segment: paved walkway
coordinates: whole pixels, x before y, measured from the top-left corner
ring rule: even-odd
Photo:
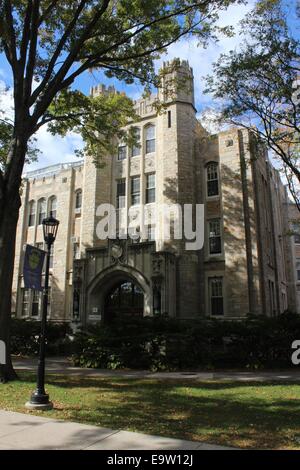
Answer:
[[[195,442],[149,435],[124,431],[103,428],[58,420],[50,419],[38,416],[0,410],[0,450],[119,450],[229,450],[230,448],[216,445],[202,444]]]
[[[46,366],[48,374],[49,373],[88,377],[107,377],[142,378],[174,379],[221,380],[243,381],[247,382],[256,381],[285,381],[300,382],[300,367],[293,369],[282,371],[260,371],[256,372],[252,371],[248,372],[242,371],[227,371],[205,372],[194,371],[182,372],[160,372],[152,373],[148,371],[124,370],[117,370],[115,371],[103,369],[92,369],[73,367],[68,359],[64,358],[48,358]],[[37,366],[37,359],[26,359],[15,358],[13,362],[16,370],[22,370],[35,371]]]

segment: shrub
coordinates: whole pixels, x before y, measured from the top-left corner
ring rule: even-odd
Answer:
[[[85,331],[75,335],[73,360],[75,365],[86,367],[109,368],[131,368],[155,370],[171,370],[197,368],[260,368],[291,367],[291,344],[296,339],[300,339],[300,315],[287,313],[274,318],[269,318],[264,316],[250,317],[242,321],[199,320],[195,321],[186,321],[164,317],[148,317],[137,319],[126,319],[116,321],[109,325],[95,326],[90,327]]]
[[[39,337],[41,325],[39,321],[35,321],[22,319],[12,319],[11,330],[11,350],[12,354],[21,355],[34,355],[38,354],[39,348]],[[68,324],[57,324],[50,322],[47,325],[47,355],[62,355],[71,353],[71,349],[72,343],[70,339],[71,329]]]

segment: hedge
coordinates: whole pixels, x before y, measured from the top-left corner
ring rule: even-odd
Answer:
[[[106,326],[95,326],[76,334],[73,344],[74,351],[73,358],[74,365],[85,367],[117,369],[115,368],[133,368],[155,370],[204,369],[231,368],[274,368],[291,367],[292,343],[295,339],[300,339],[300,316],[292,313],[286,313],[274,318],[262,317],[250,317],[242,321],[197,320],[185,321],[160,317],[120,320]]]
[[[39,351],[39,337],[41,325],[39,321],[20,319],[12,319],[11,326],[11,353],[17,355],[24,355],[28,356],[37,355]],[[48,322],[47,327],[47,355],[61,355],[70,354],[72,351],[71,347],[72,347],[71,337],[72,331],[68,324],[59,324]]]

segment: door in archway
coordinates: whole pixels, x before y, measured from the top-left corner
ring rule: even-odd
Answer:
[[[122,281],[113,287],[108,293],[105,300],[105,320],[110,321],[113,319],[120,317],[130,317],[128,316],[137,317],[142,317],[144,308],[144,295],[142,289],[138,285],[131,281]]]

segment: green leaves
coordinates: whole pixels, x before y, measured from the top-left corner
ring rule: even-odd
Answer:
[[[130,140],[131,136],[124,129],[130,120],[137,120],[138,118],[135,113],[132,100],[123,94],[119,94],[115,92],[101,94],[95,97],[87,96],[78,91],[73,91],[68,89],[61,92],[53,102],[44,118],[44,122],[49,122],[49,129],[52,134],[66,135],[70,131],[80,133],[84,140],[85,146],[82,152],[93,156],[94,160],[97,165],[101,164],[101,158],[104,152],[114,152],[117,139]]]
[[[295,91],[295,83],[300,71],[299,63],[300,41],[290,35],[280,0],[260,0],[242,22],[243,33],[242,37],[243,45],[239,50],[232,51],[226,55],[222,55],[213,67],[213,76],[207,77],[207,87],[206,92],[212,93],[215,98],[222,102],[220,120],[225,120],[232,124],[249,128],[273,150],[281,163],[281,172],[290,174],[290,181],[294,181],[295,187],[300,184],[299,159],[300,131],[300,108]],[[296,194],[290,187],[300,211],[300,193]]]

